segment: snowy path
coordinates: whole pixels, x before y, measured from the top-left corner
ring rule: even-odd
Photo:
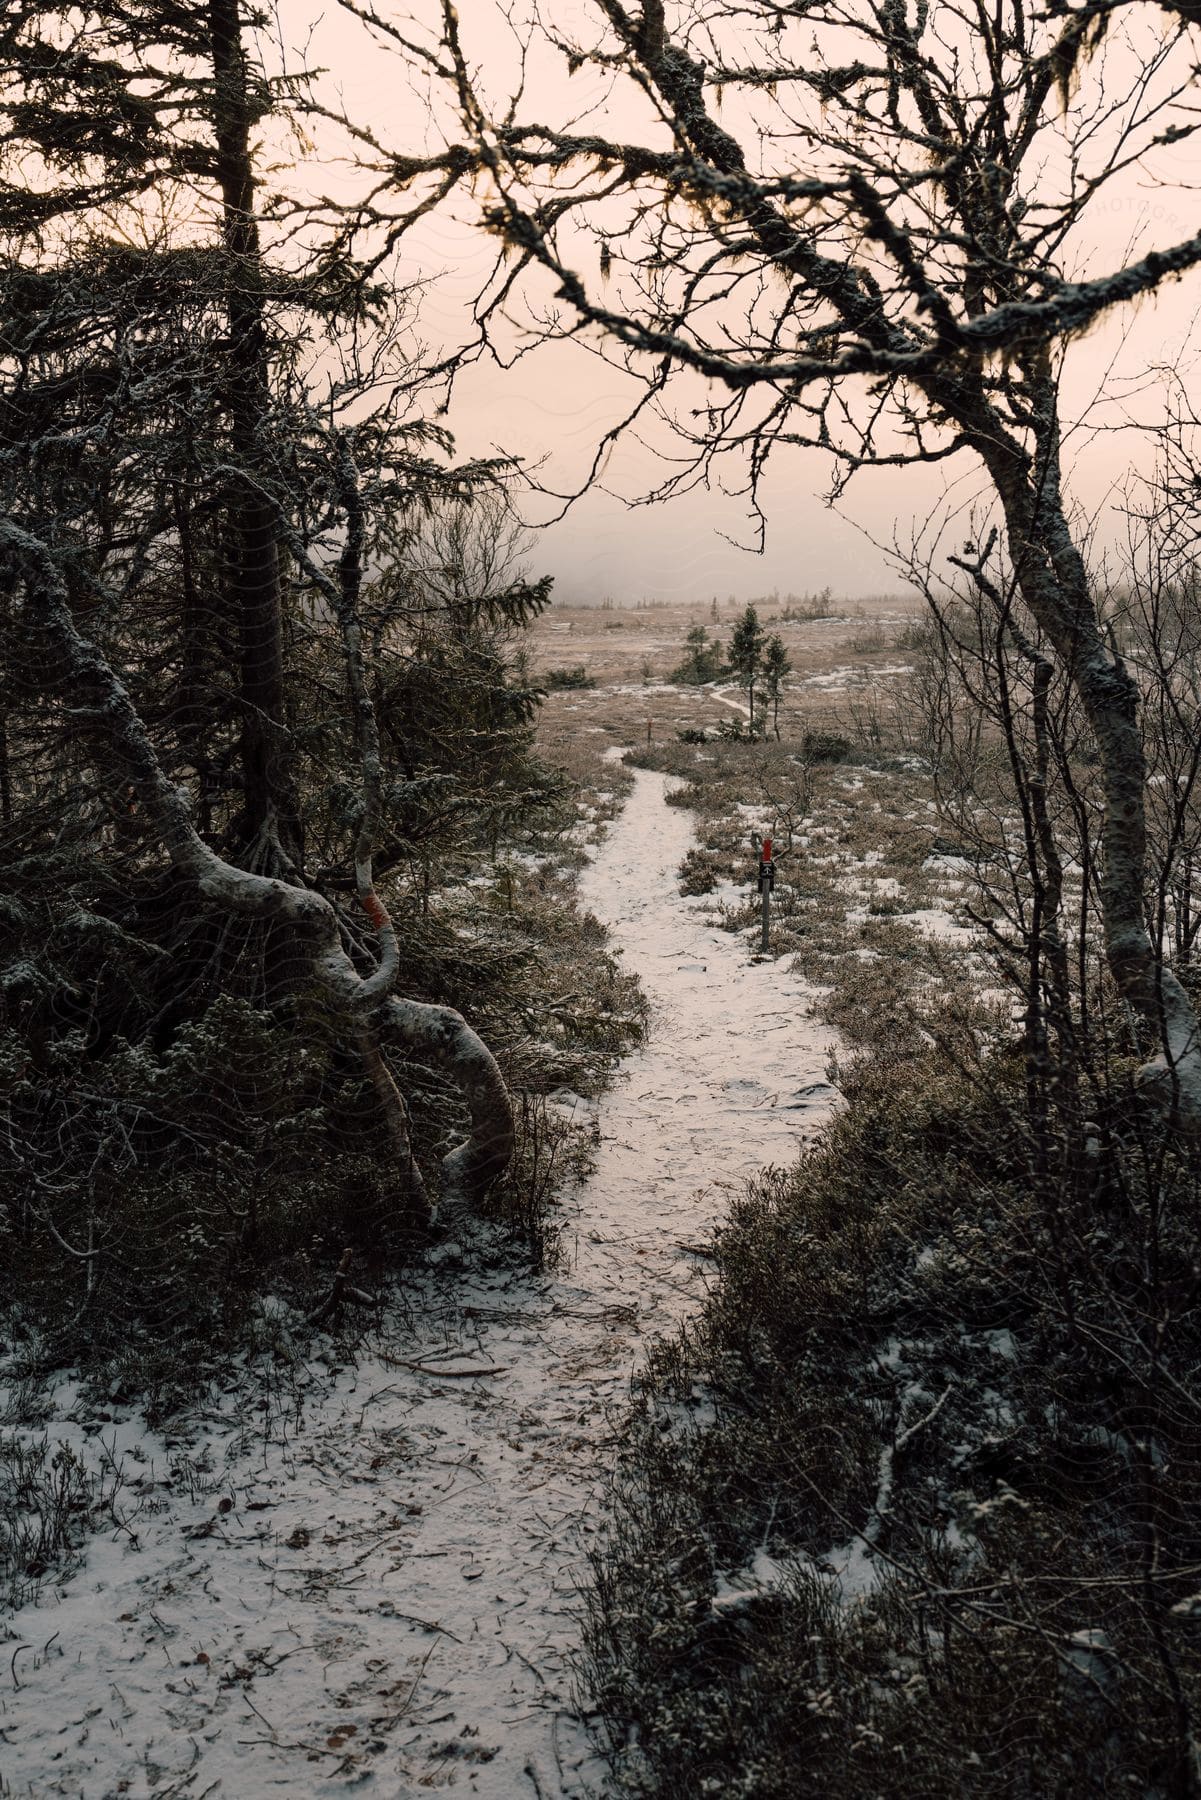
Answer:
[[[749,705],[739,700],[732,698],[727,690],[713,688],[709,688],[708,691],[712,698],[738,712],[748,719],[751,717]]]
[[[0,1658],[0,1795],[256,1800],[264,1795],[333,1796],[361,1786],[385,1800],[411,1800],[444,1789],[483,1800],[563,1800],[597,1791],[603,1774],[572,1711],[569,1658],[576,1639],[577,1585],[629,1379],[650,1335],[670,1328],[698,1293],[698,1262],[683,1246],[703,1238],[723,1206],[723,1191],[765,1161],[788,1162],[827,1108],[822,1031],[805,1017],[803,987],[771,964],[749,965],[741,943],[705,923],[703,903],[679,899],[674,871],[692,840],[688,814],[664,804],[665,778],[640,772],[631,798],[583,881],[583,902],[605,919],[653,1002],[655,1031],[602,1105],[598,1169],[580,1197],[572,1266],[565,1276],[516,1279],[511,1270],[464,1275],[450,1246],[352,1369],[302,1367],[271,1396],[245,1383],[174,1446],[115,1410],[102,1433],[129,1480],[119,1502],[131,1529],[98,1537],[75,1578],[17,1616]],[[83,1441],[80,1422],[51,1425],[51,1435]]]

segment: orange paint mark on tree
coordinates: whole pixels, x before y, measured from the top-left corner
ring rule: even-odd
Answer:
[[[369,892],[362,900],[363,907],[372,925],[377,929],[382,929],[390,922],[388,913],[382,903],[374,892]]]

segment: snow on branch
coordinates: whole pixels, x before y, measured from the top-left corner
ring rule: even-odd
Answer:
[[[309,975],[353,1031],[374,1041],[381,1035],[445,1071],[461,1092],[471,1123],[470,1136],[444,1159],[443,1172],[448,1198],[479,1192],[508,1162],[513,1146],[513,1119],[507,1091],[492,1054],[455,1010],[396,997],[360,975],[343,945],[336,910],[321,894],[278,878],[259,875],[228,863],[201,839],[192,822],[188,793],[168,780],[128,690],[98,647],[79,632],[71,612],[65,580],[51,547],[9,519],[0,520],[0,556],[20,572],[31,614],[56,651],[61,685],[87,701],[90,719],[151,818],[172,861],[212,902],[244,916],[293,924],[305,945]]]

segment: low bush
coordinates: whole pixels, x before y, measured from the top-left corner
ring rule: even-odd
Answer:
[[[740,869],[736,861],[721,851],[697,847],[687,852],[679,872],[680,891],[687,896],[699,896],[713,892],[720,883],[737,879],[741,873],[745,876],[745,865]]]
[[[715,1242],[715,1283],[700,1318],[655,1356],[640,1395],[606,1545],[595,1559],[585,1680],[606,1719],[618,1793],[637,1797],[852,1800],[1193,1792],[1193,1700],[1201,1680],[1201,1315],[1194,1257],[1201,1202],[1199,1158],[1155,1133],[1117,1068],[1084,1126],[1030,1124],[1022,1059],[1002,1049],[981,1060],[968,1033],[953,1044],[836,1069],[848,1104],[795,1171],[769,1171],[750,1187]]]
[[[12,1336],[42,1368],[75,1359],[99,1382],[117,1368],[159,1415],[204,1382],[255,1326],[258,1294],[268,1287],[308,1314],[349,1249],[359,1283],[369,1288],[420,1248],[405,1219],[391,1150],[366,1068],[338,1025],[303,997],[268,1008],[220,994],[162,1043],[0,1029],[0,1098],[9,1153],[0,1169],[0,1243],[13,1299]],[[522,1122],[557,1087],[595,1094],[618,1057],[643,1030],[644,1005],[636,982],[606,953],[604,928],[574,906],[570,876],[555,865],[511,865],[493,885],[440,894],[427,913],[411,909],[401,947],[401,987],[431,1001],[459,1004],[495,1048]],[[440,1073],[388,1052],[409,1109],[417,1157],[435,1193],[440,1155],[466,1129],[461,1097]],[[527,1170],[522,1153],[493,1210],[512,1226],[516,1246],[542,1262],[548,1253],[538,1215],[548,1210],[558,1174],[569,1177],[574,1151],[566,1139],[552,1159]]]
[[[765,736],[767,729],[766,720],[757,708],[755,721],[744,719],[738,716],[726,717],[719,720],[715,728],[715,735],[721,741],[729,743],[760,742]]]
[[[103,1518],[125,1530],[116,1502],[125,1481],[121,1469],[109,1458],[102,1458],[92,1470],[63,1441],[52,1445],[47,1437],[15,1433],[0,1435],[0,1614],[20,1608],[36,1598],[45,1579],[53,1572],[60,1574],[77,1562],[88,1536]]]
[[[545,671],[539,679],[541,683],[548,691],[573,690],[587,690],[596,689],[597,680],[589,674],[583,664],[570,667],[553,668]]]
[[[596,1117],[577,1118],[543,1094],[524,1092],[519,1097],[516,1115],[516,1146],[512,1162],[490,1193],[485,1212],[515,1229],[526,1248],[532,1269],[540,1273],[562,1266],[562,1224],[557,1205],[565,1189],[578,1186],[590,1172],[600,1140]]]
[[[839,763],[847,761],[853,749],[849,738],[837,733],[821,730],[812,730],[805,733],[803,744],[804,761],[811,763]]]

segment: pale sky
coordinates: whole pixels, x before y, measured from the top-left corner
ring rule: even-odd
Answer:
[[[900,588],[901,581],[876,543],[907,542],[937,508],[966,512],[988,488],[969,456],[934,469],[863,471],[834,512],[822,503],[832,463],[819,451],[781,452],[762,492],[770,526],[763,556],[736,549],[725,537],[748,541],[744,502],[708,491],[650,508],[629,508],[607,493],[590,492],[538,537],[530,565],[555,575],[558,596],[583,602],[611,595],[620,605],[654,597],[688,600],[832,589],[851,598]],[[1101,546],[1121,539],[1120,487],[1151,460],[1146,437],[1129,429],[1096,434],[1095,423],[1155,418],[1161,402],[1146,373],[1151,366],[1189,364],[1194,314],[1201,305],[1201,276],[1193,275],[1105,321],[1068,352],[1064,386],[1064,418],[1087,415],[1091,425],[1069,437],[1066,453],[1071,493],[1095,521]],[[460,382],[450,420],[462,455],[504,451],[542,462],[543,481],[562,492],[579,481],[602,431],[622,413],[633,390],[627,378],[578,345],[539,348],[509,371],[481,366]],[[429,124],[406,86],[402,66],[333,4],[320,10],[310,0],[283,0],[284,31],[314,23],[309,60],[332,71],[349,113],[395,149],[421,149]],[[1125,171],[1097,202],[1076,251],[1078,274],[1119,266],[1126,254],[1186,238],[1196,227],[1195,194],[1179,184],[1201,173],[1201,151],[1186,143],[1172,157]],[[455,342],[495,249],[447,216],[423,219],[406,241],[399,272],[431,279],[418,327],[426,343]],[[623,442],[605,469],[605,486],[635,496],[654,482],[677,447],[663,430],[652,445]],[[511,47],[493,22],[492,0],[459,0],[464,39],[503,72]],[[428,0],[409,6],[378,0],[380,14],[398,22],[430,16]],[[559,0],[556,21],[589,15],[586,0]],[[553,503],[532,495],[525,508],[532,523],[549,517]],[[538,101],[541,72],[535,60],[528,80],[532,101]],[[1101,410],[1091,404],[1103,383],[1111,398]],[[546,109],[554,114],[548,71]]]

